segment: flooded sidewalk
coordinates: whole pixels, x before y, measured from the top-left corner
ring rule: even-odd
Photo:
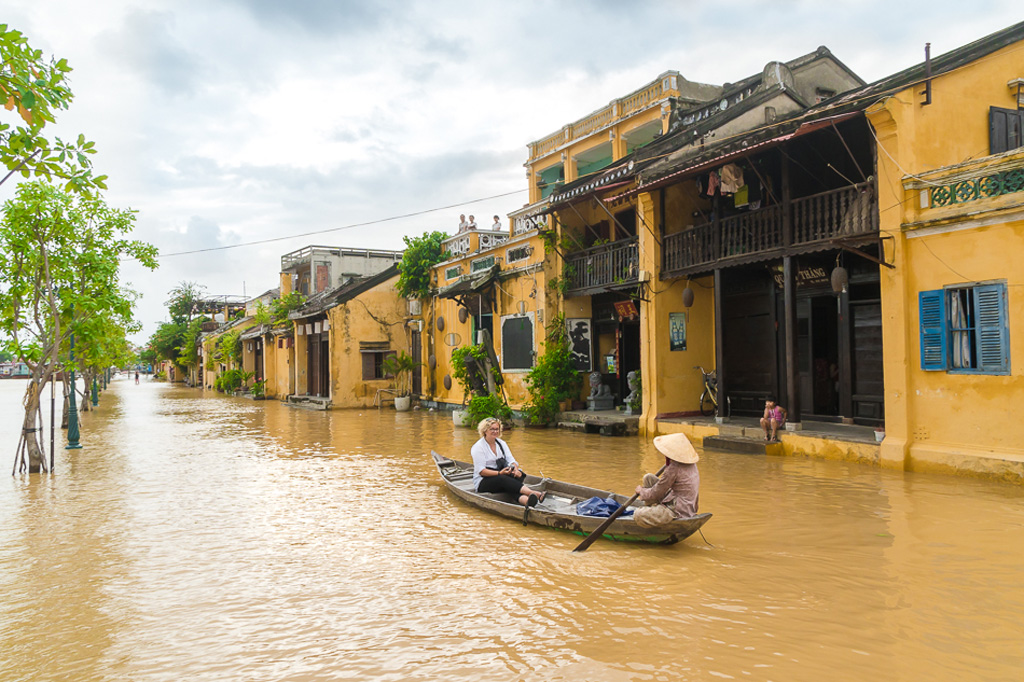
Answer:
[[[94,412],[83,415],[82,450],[65,452],[59,432],[55,476],[0,477],[0,680],[267,680],[609,680],[1004,680],[1017,678],[1024,664],[1024,593],[1019,584],[1024,557],[1024,503],[1021,488],[982,480],[892,471],[857,462],[702,451],[700,511],[715,514],[700,534],[669,548],[597,541],[586,553],[572,554],[580,536],[511,522],[465,505],[444,491],[428,452],[466,459],[477,432],[453,426],[448,413],[397,413],[391,409],[310,411],[146,381],[115,380]],[[508,444],[528,472],[629,494],[645,472],[659,469],[662,460],[648,440],[543,429],[517,429],[508,433]],[[12,462],[17,435],[21,382],[0,383],[0,457]]]

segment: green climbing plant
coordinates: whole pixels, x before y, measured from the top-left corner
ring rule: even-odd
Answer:
[[[553,422],[557,416],[561,402],[579,397],[582,384],[582,377],[576,369],[570,347],[564,315],[557,315],[546,328],[546,341],[544,354],[539,357],[525,379],[529,396],[523,411],[528,421],[535,424],[548,424]]]

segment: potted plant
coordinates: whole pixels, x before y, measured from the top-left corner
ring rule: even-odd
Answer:
[[[458,426],[476,427],[476,422],[471,421],[471,413],[466,406],[467,402],[472,400],[475,395],[466,362],[467,356],[471,356],[481,368],[486,363],[487,357],[486,349],[481,345],[457,347],[451,353],[452,377],[463,388],[463,406],[452,411],[453,425]]]
[[[385,373],[395,376],[395,387],[397,392],[395,400],[395,410],[400,411],[408,411],[411,407],[411,397],[412,373],[419,367],[419,363],[415,362],[412,357],[400,350],[397,354],[387,356],[382,366]]]
[[[874,431],[876,442],[883,442],[885,435],[885,431],[884,427],[877,427]]]

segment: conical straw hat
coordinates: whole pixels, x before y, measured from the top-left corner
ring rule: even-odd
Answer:
[[[667,435],[657,436],[654,440],[654,445],[656,449],[670,459],[683,463],[692,464],[699,461],[699,456],[695,449],[684,433],[676,433]]]

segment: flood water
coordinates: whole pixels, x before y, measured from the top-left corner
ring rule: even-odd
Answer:
[[[470,508],[444,491],[429,456],[430,450],[466,460],[476,431],[454,428],[447,413],[358,410],[321,413],[144,381],[113,381],[96,412],[83,415],[82,450],[66,451],[59,433],[55,475],[10,477],[20,420],[21,380],[0,383],[0,678],[3,682],[150,680],[601,680],[1020,680],[1024,669],[1024,492],[1016,486],[969,479],[884,471],[870,466],[808,459],[701,453],[701,510],[715,514],[700,534],[670,548],[599,541],[583,554],[573,554],[579,536],[520,524]],[[507,438],[523,468],[546,476],[629,493],[644,472],[658,469],[661,457],[644,439],[517,429]]]

